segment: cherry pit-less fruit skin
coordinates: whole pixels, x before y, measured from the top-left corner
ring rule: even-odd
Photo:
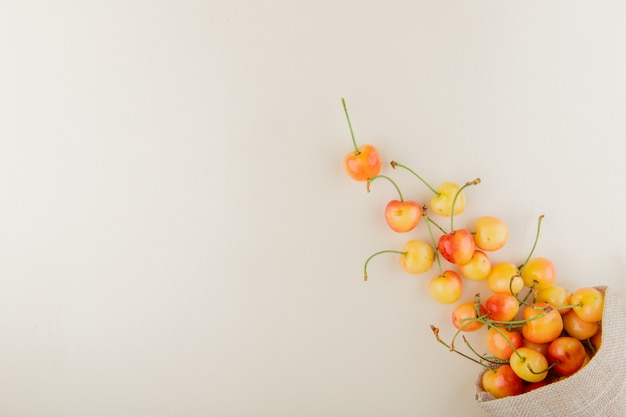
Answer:
[[[349,176],[356,181],[365,181],[379,174],[382,166],[382,159],[377,149],[372,145],[366,144],[358,147],[358,151],[353,151],[347,154],[344,158],[344,167]]]
[[[396,232],[405,233],[414,229],[422,217],[422,208],[416,201],[409,201],[391,200],[387,205],[385,211],[385,218],[389,227]]]

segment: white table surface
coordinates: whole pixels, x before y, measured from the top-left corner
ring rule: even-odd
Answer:
[[[503,217],[511,228],[511,241],[494,259],[522,262],[533,242],[537,215],[546,214],[536,254],[553,259],[560,284],[570,288],[603,284],[613,286],[626,298],[625,202],[626,6],[623,2],[385,1],[128,1],[3,1],[0,5],[0,346],[0,416],[126,416],[486,416],[474,402],[473,382],[480,368],[437,345],[428,329],[431,322],[450,335],[450,307],[434,303],[426,291],[435,269],[421,276],[405,275],[391,254],[371,262],[369,282],[362,282],[362,262],[375,250],[400,248],[408,237],[387,230],[381,208],[395,193],[389,184],[377,183],[370,193],[343,173],[342,158],[352,147],[340,100],[346,97],[358,142],[376,144],[386,160],[399,159],[435,183],[482,178],[482,184],[467,191],[467,210],[455,222],[466,225],[482,213]],[[383,171],[397,178],[405,194],[425,199],[428,191],[409,176],[385,166]],[[479,283],[466,286],[464,298],[485,287]]]

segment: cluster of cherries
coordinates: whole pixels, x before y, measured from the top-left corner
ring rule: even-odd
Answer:
[[[601,321],[604,304],[604,293],[594,287],[584,287],[572,292],[557,284],[555,265],[545,257],[533,257],[543,217],[539,217],[535,242],[525,262],[520,265],[510,262],[491,262],[489,253],[501,249],[507,242],[510,233],[507,224],[495,216],[480,216],[471,228],[454,228],[454,217],[465,210],[465,188],[481,183],[479,178],[461,185],[447,181],[435,189],[413,170],[392,160],[391,167],[408,170],[434,193],[428,205],[421,205],[414,201],[405,200],[399,187],[391,177],[381,174],[382,160],[379,151],[372,145],[357,145],[344,98],[343,106],[355,149],[344,157],[344,169],[353,180],[366,183],[368,192],[372,182],[383,179],[391,183],[397,190],[399,198],[389,202],[385,209],[385,221],[393,231],[401,233],[411,232],[422,221],[426,225],[430,241],[410,239],[401,250],[381,250],[368,257],[364,265],[364,280],[368,279],[367,266],[374,257],[384,253],[399,254],[401,268],[411,274],[427,273],[437,262],[438,274],[430,279],[429,292],[436,301],[445,304],[454,304],[451,320],[457,331],[449,344],[440,338],[438,327],[430,325],[436,340],[450,350],[487,368],[482,377],[482,388],[497,398],[521,394],[573,374],[583,367],[598,350],[601,342]],[[460,301],[464,279],[485,282],[490,292],[484,300],[478,293],[472,300]],[[475,332],[481,329],[487,329],[485,342],[490,354],[478,354],[463,333]],[[450,219],[450,229],[446,230],[430,216],[430,212]],[[456,349],[455,342],[460,335],[470,354]]]

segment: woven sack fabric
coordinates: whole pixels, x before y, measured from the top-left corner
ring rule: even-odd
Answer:
[[[569,377],[524,394],[497,399],[483,390],[481,380],[483,372],[478,377],[476,383],[476,402],[493,417],[626,417],[626,306],[610,288],[603,286],[597,288],[605,293],[605,301],[602,322],[602,340],[600,349],[582,369]]]

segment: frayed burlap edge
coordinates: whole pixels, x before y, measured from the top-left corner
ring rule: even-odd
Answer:
[[[524,394],[497,399],[482,389],[482,372],[476,380],[476,402],[493,417],[593,417],[626,417],[626,307],[616,294],[605,286],[595,287],[605,293],[605,302],[602,323],[602,338],[601,347],[586,366],[572,376]]]

